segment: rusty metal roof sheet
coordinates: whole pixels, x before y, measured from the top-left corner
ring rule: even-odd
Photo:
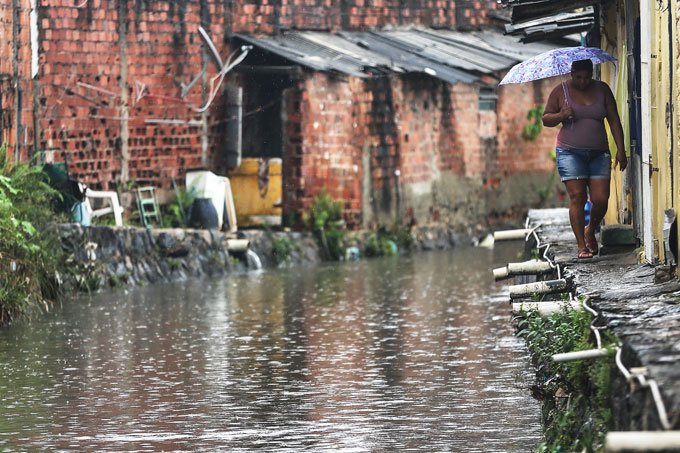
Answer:
[[[305,31],[291,31],[275,36],[255,36],[237,33],[236,37],[261,49],[288,60],[314,70],[340,73],[358,77],[369,77],[377,73],[425,73],[450,83],[473,83],[484,75],[498,76],[498,73],[525,59],[555,47],[545,44],[523,45],[515,38],[497,31],[465,32],[419,28],[409,28],[382,31],[329,33]]]
[[[565,36],[577,33],[587,32],[592,28],[595,22],[594,11],[593,7],[585,7],[582,11],[574,12],[560,13],[550,16],[517,23],[513,23],[505,25],[506,33],[515,36],[521,36],[520,40],[525,43]]]
[[[601,4],[604,0],[500,0],[503,6],[508,7],[512,7],[512,23],[517,23],[545,17],[553,16],[561,12],[567,12],[594,5]]]

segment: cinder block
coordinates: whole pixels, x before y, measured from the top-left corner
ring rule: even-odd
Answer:
[[[632,225],[618,224],[614,224],[610,225],[606,225],[602,226],[600,234],[601,238],[601,242],[603,246],[623,246],[636,245],[637,242],[635,236],[634,230]]]

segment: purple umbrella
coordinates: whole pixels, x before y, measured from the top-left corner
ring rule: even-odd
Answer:
[[[569,47],[554,49],[535,56],[512,67],[500,83],[501,84],[522,83],[567,74],[571,72],[571,63],[575,61],[588,59],[592,60],[594,64],[598,64],[609,61],[614,61],[617,59],[601,49],[592,47]]]

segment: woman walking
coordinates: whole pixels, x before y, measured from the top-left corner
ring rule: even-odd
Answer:
[[[573,62],[571,68],[571,80],[563,82],[554,88],[547,101],[542,119],[544,127],[554,127],[562,123],[556,142],[556,154],[557,166],[561,180],[565,185],[569,198],[569,213],[570,223],[577,242],[577,258],[582,259],[591,258],[599,252],[599,248],[595,233],[606,213],[610,191],[611,157],[604,122],[606,117],[617,149],[615,160],[621,171],[626,170],[627,158],[625,153],[623,131],[614,97],[610,88],[605,82],[592,80],[593,64],[590,59]],[[584,207],[588,199],[588,193],[592,204],[589,224],[585,224]]]

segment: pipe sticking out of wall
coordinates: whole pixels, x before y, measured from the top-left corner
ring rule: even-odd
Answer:
[[[523,311],[531,311],[536,310],[540,316],[548,316],[555,312],[559,312],[565,309],[578,311],[583,309],[582,305],[577,302],[553,302],[518,302],[512,304],[514,314],[516,315]]]
[[[628,432],[607,432],[605,440],[605,452],[642,451],[680,451],[680,431],[630,431]]]
[[[613,355],[614,351],[606,348],[601,348],[597,349],[594,349],[555,354],[552,356],[552,360],[556,362],[563,362],[579,360],[594,359],[598,358],[607,357]]]
[[[556,280],[545,281],[516,285],[512,285],[509,287],[510,297],[515,299],[535,295],[551,294],[565,292],[567,289],[567,283],[565,279],[560,279]]]
[[[499,280],[519,275],[526,275],[541,274],[549,272],[553,269],[549,262],[540,260],[530,260],[525,262],[515,263],[509,263],[504,267],[494,269],[493,273],[496,280]]]
[[[508,230],[498,231],[494,232],[494,241],[513,240],[524,240],[527,235],[533,230],[529,229],[517,229],[515,230]]]
[[[244,252],[248,249],[250,240],[246,239],[227,239],[227,248],[229,252]]]

